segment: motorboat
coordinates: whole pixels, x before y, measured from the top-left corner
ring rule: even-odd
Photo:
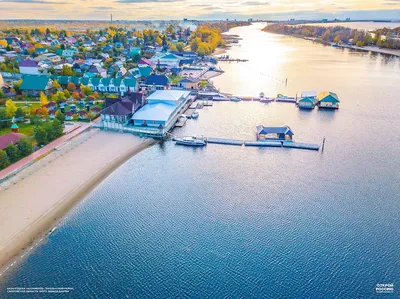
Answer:
[[[296,98],[292,97],[289,97],[284,95],[278,94],[277,99],[276,97],[276,102],[281,102],[296,103]]]
[[[199,113],[196,111],[194,111],[191,116],[193,120],[194,119],[197,119],[199,117]]]
[[[238,102],[242,101],[242,99],[237,97],[232,97],[230,100],[233,102]]]
[[[204,146],[207,144],[207,140],[206,138],[202,136],[203,137],[189,136],[191,137],[175,138],[174,137],[174,141],[175,141],[177,145],[194,146]]]
[[[259,101],[262,103],[269,103],[273,101],[273,99],[268,97],[265,97],[265,95],[262,91],[259,96]]]

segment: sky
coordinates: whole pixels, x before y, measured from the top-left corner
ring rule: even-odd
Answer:
[[[63,20],[108,20],[112,12],[114,20],[165,20],[186,18],[203,20],[208,19],[248,19],[285,20],[290,18],[312,20],[330,18],[375,19],[400,20],[400,0],[236,0],[119,0],[0,0],[1,19],[40,19]]]

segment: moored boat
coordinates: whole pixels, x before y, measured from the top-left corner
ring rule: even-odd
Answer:
[[[262,103],[269,103],[273,101],[273,99],[268,97],[265,97],[265,94],[262,92],[261,92],[259,97],[259,101]]]
[[[237,97],[232,97],[230,100],[233,102],[238,102],[242,101],[242,99]]]
[[[194,146],[204,146],[207,144],[207,140],[206,138],[202,136],[202,137],[191,136],[191,137],[176,138],[172,139],[176,142],[177,145]]]
[[[199,117],[199,113],[196,111],[194,111],[191,116],[193,120],[194,119],[197,119]]]
[[[276,102],[283,102],[292,103],[296,103],[296,99],[293,97],[289,97],[284,95],[278,94],[277,99],[276,97]]]

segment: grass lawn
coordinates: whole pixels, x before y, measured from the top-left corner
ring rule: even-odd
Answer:
[[[34,132],[34,126],[30,124],[18,123],[19,129],[18,133],[24,134],[27,136],[33,136]],[[8,133],[11,133],[11,128],[3,128],[1,129],[0,130],[0,135],[4,135]]]

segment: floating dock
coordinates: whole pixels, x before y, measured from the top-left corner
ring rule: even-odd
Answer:
[[[243,144],[243,140],[228,139],[222,138],[207,138],[207,143],[218,144],[229,145],[233,145],[242,146]]]
[[[183,117],[179,118],[179,120],[175,123],[175,127],[182,127],[186,124],[187,118],[181,118]]]
[[[246,141],[244,142],[245,146],[266,147],[276,147],[293,148],[297,149],[314,150],[318,151],[320,146],[316,144],[301,143],[284,141]]]

